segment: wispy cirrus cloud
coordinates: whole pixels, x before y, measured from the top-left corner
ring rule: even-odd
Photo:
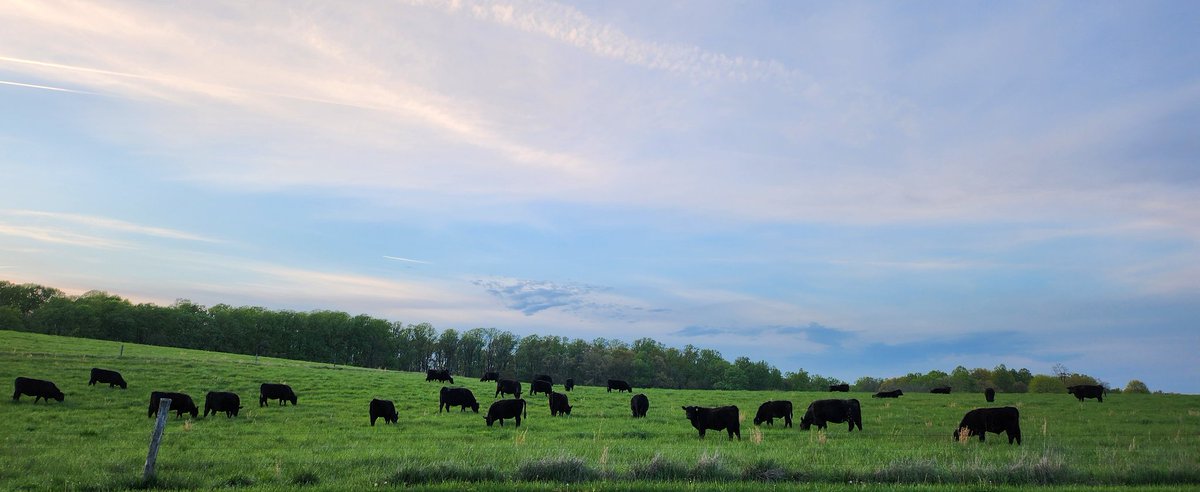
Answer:
[[[224,241],[174,229],[142,225],[116,219],[79,214],[30,210],[19,210],[9,209],[0,211],[0,215],[15,217],[46,219],[53,222],[66,223],[89,228],[163,238],[212,243],[218,243]]]
[[[484,288],[486,292],[499,299],[509,308],[530,316],[549,310],[557,309],[585,317],[633,322],[651,318],[670,310],[663,308],[650,307],[640,301],[618,294],[610,287],[573,282],[560,282],[506,278],[473,279],[474,285]]]

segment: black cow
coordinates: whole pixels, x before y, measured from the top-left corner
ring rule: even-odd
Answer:
[[[632,392],[631,386],[625,381],[621,380],[609,379],[607,382],[607,391],[610,392],[615,389],[619,392],[623,391]]]
[[[903,395],[902,390],[898,389],[897,390],[887,391],[881,391],[876,393],[871,397],[876,398],[897,398]]]
[[[707,430],[727,430],[729,439],[732,440],[735,434],[740,441],[740,432],[739,409],[735,406],[728,406],[712,408],[692,406],[685,406],[684,409],[689,420],[698,431],[700,438],[704,438]]]
[[[509,400],[499,400],[495,402],[490,406],[485,419],[488,427],[492,426],[493,422],[499,421],[501,426],[503,426],[503,419],[514,418],[516,427],[520,427],[521,418],[526,415],[526,401],[520,398]]]
[[[857,399],[828,399],[815,401],[810,404],[801,420],[800,426],[801,430],[809,430],[814,423],[818,429],[825,429],[828,422],[840,423],[848,422],[849,431],[852,432],[856,425],[861,432],[862,428],[861,406]]]
[[[515,380],[501,379],[497,381],[496,391],[494,397],[496,397],[502,394],[512,394],[514,398],[520,398],[522,388],[520,382]]]
[[[238,415],[241,408],[240,402],[240,398],[237,394],[230,392],[207,392],[204,407],[204,417],[208,417],[210,413],[215,416],[219,412],[225,412],[228,418]]]
[[[484,373],[479,382],[495,381],[499,379],[499,373],[497,372],[490,371]]]
[[[197,418],[199,414],[199,410],[190,396],[182,393],[153,391],[151,394],[148,409],[148,417],[153,417],[159,411],[160,399],[168,397],[171,401],[170,406],[168,410],[176,410],[177,417],[181,417],[185,413],[189,413],[193,418]]]
[[[127,383],[118,372],[114,371],[96,368],[92,368],[88,385],[94,385],[97,383],[104,383],[109,384],[111,389],[112,387],[119,386],[123,389],[127,389]]]
[[[951,394],[951,387],[947,386],[941,386],[943,387],[938,387],[930,389],[930,393],[935,394]]]
[[[426,381],[430,381],[449,382],[450,384],[454,384],[453,379],[448,369],[440,369],[442,370],[428,369]]]
[[[529,394],[531,395],[540,394],[538,393],[548,394],[552,392],[552,383],[545,380],[535,380],[531,382]]]
[[[572,391],[574,387],[574,379],[572,378],[567,378],[564,384],[564,390],[567,391]]]
[[[452,406],[460,406],[460,413],[469,407],[476,413],[478,413],[479,405],[471,391],[466,388],[456,388],[442,387],[440,391],[439,404],[439,414],[444,408],[448,413]]]
[[[40,399],[47,401],[54,399],[60,402],[64,401],[64,395],[53,382],[43,380],[20,377],[14,379],[14,388],[13,401],[18,401],[21,395],[35,396],[35,404]]]
[[[649,401],[645,394],[639,394],[632,397],[630,403],[633,418],[646,417],[646,414],[649,407]]]
[[[773,426],[773,420],[776,418],[783,418],[785,422],[785,427],[792,427],[792,423],[793,407],[792,402],[784,400],[779,401],[768,401],[760,405],[753,421],[754,425],[759,425],[764,422]]]
[[[843,384],[829,385],[829,392],[849,392],[849,385],[844,383]]]
[[[371,426],[375,426],[377,418],[383,418],[386,424],[398,423],[398,414],[392,401],[388,400],[372,399],[369,408],[370,422]]]
[[[967,412],[953,434],[956,441],[964,437],[961,432],[967,432],[966,437],[978,435],[981,442],[985,441],[985,436],[987,432],[997,433],[1006,432],[1011,445],[1014,441],[1021,445],[1021,433],[1019,423],[1019,410],[1014,407],[1001,407],[997,408],[985,408],[975,409]]]
[[[549,406],[552,416],[556,416],[560,414],[570,415],[572,408],[569,404],[568,397],[564,394],[551,391],[549,394]]]
[[[546,375],[542,374],[544,375],[535,375],[533,379],[534,381],[540,380],[549,382],[552,386],[553,382],[553,378],[549,375]]]
[[[995,390],[992,388],[987,388],[985,391],[985,397],[986,401],[990,403],[995,401]]]
[[[1068,393],[1073,394],[1081,402],[1083,402],[1085,398],[1094,398],[1098,400],[1098,402],[1103,402],[1103,396],[1107,393],[1107,389],[1100,385],[1077,385],[1068,387],[1067,388]]]
[[[285,384],[263,383],[260,387],[260,407],[267,405],[269,399],[276,399],[280,401],[280,405],[284,405],[288,400],[295,406],[297,403],[297,396],[289,386]]]

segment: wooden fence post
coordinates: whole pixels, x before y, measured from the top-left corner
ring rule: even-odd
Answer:
[[[149,450],[144,468],[143,481],[148,481],[154,477],[155,473],[155,464],[159,447],[165,427],[172,400],[168,398],[161,398],[159,401],[159,409],[155,427],[150,444]]]
[[[120,346],[120,348],[118,358],[122,357],[123,355],[123,351],[124,347],[123,342]]]

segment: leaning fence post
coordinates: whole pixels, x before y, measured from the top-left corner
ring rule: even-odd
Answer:
[[[148,453],[144,468],[143,481],[148,481],[154,477],[155,473],[154,469],[159,447],[166,423],[172,400],[168,398],[161,398],[159,401],[159,410]]]
[[[118,357],[119,359],[122,355],[123,357],[123,351],[124,347],[123,342],[120,346],[120,348]]]

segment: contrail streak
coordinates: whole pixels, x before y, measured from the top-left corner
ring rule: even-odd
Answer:
[[[432,263],[425,261],[411,259],[384,255],[383,258],[388,259],[405,262],[408,262],[422,264],[432,264]]]
[[[38,89],[61,92],[94,95],[101,95],[93,92],[70,89],[48,86],[7,81],[0,80],[0,85],[7,85],[21,87]]]

